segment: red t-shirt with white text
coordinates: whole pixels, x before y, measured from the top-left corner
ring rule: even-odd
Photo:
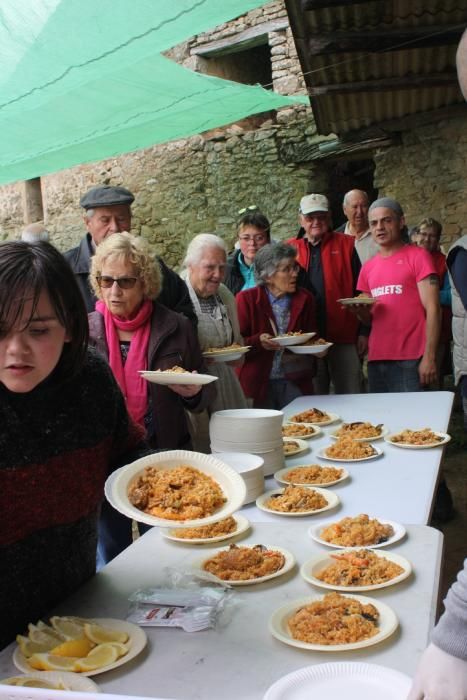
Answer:
[[[394,360],[411,360],[420,358],[424,354],[426,340],[425,311],[420,298],[417,283],[429,276],[436,273],[431,256],[423,249],[410,245],[406,245],[388,257],[383,257],[379,253],[364,264],[361,270],[357,285],[358,290],[373,297],[378,300],[372,307],[372,323],[370,336],[368,357],[369,361]]]

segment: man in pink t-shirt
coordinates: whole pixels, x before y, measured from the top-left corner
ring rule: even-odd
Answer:
[[[435,359],[440,327],[439,283],[430,255],[424,250],[404,243],[402,235],[405,224],[403,212],[399,203],[390,198],[382,197],[371,204],[369,211],[369,223],[374,241],[380,246],[380,251],[363,265],[356,287],[366,295],[375,298],[376,302],[371,306],[356,305],[352,307],[362,322],[371,323],[368,357],[368,380],[370,392],[417,391],[436,380],[436,368]]]

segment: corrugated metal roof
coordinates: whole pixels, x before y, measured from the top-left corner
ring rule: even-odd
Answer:
[[[458,41],[467,23],[467,0],[370,0],[366,2],[337,2],[333,0],[286,0],[290,22],[309,93],[318,131],[323,134],[336,133],[340,134],[411,115],[434,111],[464,102],[456,79],[455,56]]]

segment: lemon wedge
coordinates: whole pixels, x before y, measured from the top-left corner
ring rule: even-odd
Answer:
[[[61,656],[45,653],[39,653],[32,656],[28,660],[29,665],[33,668],[40,670],[77,671],[76,667],[78,660],[76,657],[69,657]]]
[[[60,637],[61,635],[53,629],[53,627],[47,624],[41,620],[39,620],[36,624],[36,625],[31,627],[35,627],[40,630],[44,631],[55,636]]]
[[[27,676],[19,676],[17,677],[11,677],[0,681],[1,684],[13,685],[18,686],[27,687],[31,687],[47,689],[66,689],[64,685],[60,682],[55,683],[41,679]]]
[[[116,648],[118,652],[118,658],[119,658],[127,654],[129,650],[129,647],[125,644],[117,642],[111,642],[108,644],[110,644]]]
[[[53,643],[55,647],[60,641],[64,641],[65,638],[52,628],[42,623],[38,623],[38,625],[28,624],[28,636],[31,641],[43,644]]]
[[[84,625],[84,632],[87,638],[97,644],[103,644],[111,642],[118,642],[124,644],[128,639],[128,635],[126,632],[118,631],[113,629],[105,628],[96,624],[88,623]]]
[[[66,639],[76,639],[84,637],[84,625],[75,618],[55,616],[50,618],[50,621],[55,631],[62,635]]]
[[[56,645],[58,640],[51,637],[46,640],[41,642],[33,641],[28,638],[21,635],[17,635],[16,640],[21,651],[24,656],[28,658],[34,654],[39,653],[49,652]]]
[[[81,658],[86,656],[91,650],[95,646],[93,642],[86,638],[82,638],[80,639],[74,639],[65,641],[51,649],[51,654],[66,657],[77,657]]]
[[[95,670],[109,665],[116,661],[119,655],[118,650],[115,645],[116,644],[106,643],[96,646],[85,658],[77,660],[75,670],[77,671],[86,672]]]
[[[65,690],[69,689],[61,682],[54,683],[40,679],[36,678],[27,678],[22,682],[17,684],[23,687],[30,687],[48,689]]]

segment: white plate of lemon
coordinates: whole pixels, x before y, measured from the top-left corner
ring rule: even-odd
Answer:
[[[63,617],[55,616],[50,619],[50,626],[41,621],[36,624],[28,624],[28,636],[17,635],[18,645],[13,654],[13,661],[16,667],[25,673],[34,673],[38,671],[58,671],[79,673],[85,676],[91,676],[117,667],[131,660],[143,650],[147,641],[146,635],[140,627],[125,621],[108,618],[87,619],[76,617]]]
[[[97,693],[100,692],[98,685],[89,678],[77,673],[62,671],[36,671],[36,672],[23,675],[10,677],[0,680],[0,684],[18,686],[25,688],[39,688],[49,690],[62,690]]]

